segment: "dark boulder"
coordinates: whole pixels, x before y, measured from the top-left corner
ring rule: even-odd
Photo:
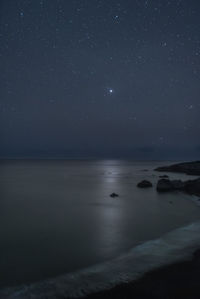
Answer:
[[[200,196],[200,178],[197,178],[199,179],[184,181],[184,182],[180,180],[174,180],[164,179],[160,179],[157,184],[157,191],[160,192],[177,191],[175,190],[183,191],[189,194],[194,195]]]
[[[158,177],[162,178],[169,178],[169,176],[167,175],[162,175]]]
[[[183,190],[185,185],[185,183],[180,180],[174,180],[164,179],[160,179],[157,184],[157,191],[161,192],[165,192],[179,190]]]
[[[184,182],[180,180],[172,180],[171,182],[174,189],[175,190],[183,190],[185,186],[185,182]]]
[[[152,183],[150,181],[144,180],[142,181],[136,185],[140,188],[147,188],[152,187]]]
[[[157,191],[160,192],[164,192],[173,191],[174,189],[172,182],[168,179],[160,179],[157,184]]]
[[[200,178],[193,180],[189,180],[185,182],[185,184],[184,191],[188,193],[193,195],[200,196]]]
[[[115,198],[113,197],[118,197],[119,195],[115,193],[112,193],[111,195],[110,193],[110,197]]]

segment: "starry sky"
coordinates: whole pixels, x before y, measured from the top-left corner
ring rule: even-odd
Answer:
[[[200,0],[44,0],[0,0],[0,157],[73,157],[84,158],[88,157],[154,159],[199,158],[200,152]]]

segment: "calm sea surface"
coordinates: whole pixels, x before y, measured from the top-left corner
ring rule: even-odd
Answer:
[[[0,286],[36,281],[49,277],[53,277],[68,272],[74,271],[116,257],[131,248],[147,240],[156,238],[173,229],[187,224],[200,218],[200,208],[195,205],[189,196],[181,193],[157,194],[155,187],[160,174],[152,170],[156,167],[170,163],[164,162],[144,162],[100,160],[93,161],[67,160],[8,160],[0,162]],[[135,185],[143,179],[148,179],[154,184],[153,188],[147,189],[139,189]],[[169,174],[171,178],[177,178],[188,179],[188,176],[179,174]],[[119,198],[112,198],[108,195],[113,192],[119,193]]]

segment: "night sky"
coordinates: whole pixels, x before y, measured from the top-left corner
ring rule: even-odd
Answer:
[[[200,0],[194,0],[14,0],[0,0],[0,157],[106,157],[111,158],[120,157],[124,158],[129,157],[138,159],[197,158],[200,154]]]

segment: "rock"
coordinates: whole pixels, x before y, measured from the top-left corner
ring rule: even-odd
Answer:
[[[193,253],[193,257],[196,259],[200,259],[200,249],[198,249]]]
[[[200,178],[193,180],[189,180],[185,182],[184,191],[192,195],[200,196]]]
[[[176,190],[180,190],[184,189],[185,185],[185,183],[183,181],[179,180],[171,180],[172,185],[175,191]]]
[[[180,180],[174,180],[164,179],[160,179],[157,184],[157,191],[160,192],[166,192],[180,190],[178,191],[183,191],[189,194],[194,195],[200,196],[200,178],[197,178],[199,179],[184,181],[184,182]]]
[[[152,183],[150,181],[144,180],[142,181],[136,185],[140,188],[147,188],[152,187]]]
[[[109,195],[111,196],[109,197],[114,197],[112,198],[117,197],[119,196],[119,195],[115,193],[113,193]]]
[[[178,190],[182,190],[184,189],[185,183],[180,180],[174,180],[164,179],[160,179],[157,184],[157,191],[162,192],[173,191]]]
[[[169,176],[167,175],[162,175],[158,177],[162,178],[169,178]]]
[[[193,161],[195,162],[190,162],[180,163],[168,166],[159,167],[155,169],[156,171],[165,172],[170,172],[185,173],[189,175],[200,175],[200,161]]]
[[[156,186],[158,192],[164,192],[173,191],[174,189],[173,185],[169,179],[160,179],[157,184],[157,188]]]

